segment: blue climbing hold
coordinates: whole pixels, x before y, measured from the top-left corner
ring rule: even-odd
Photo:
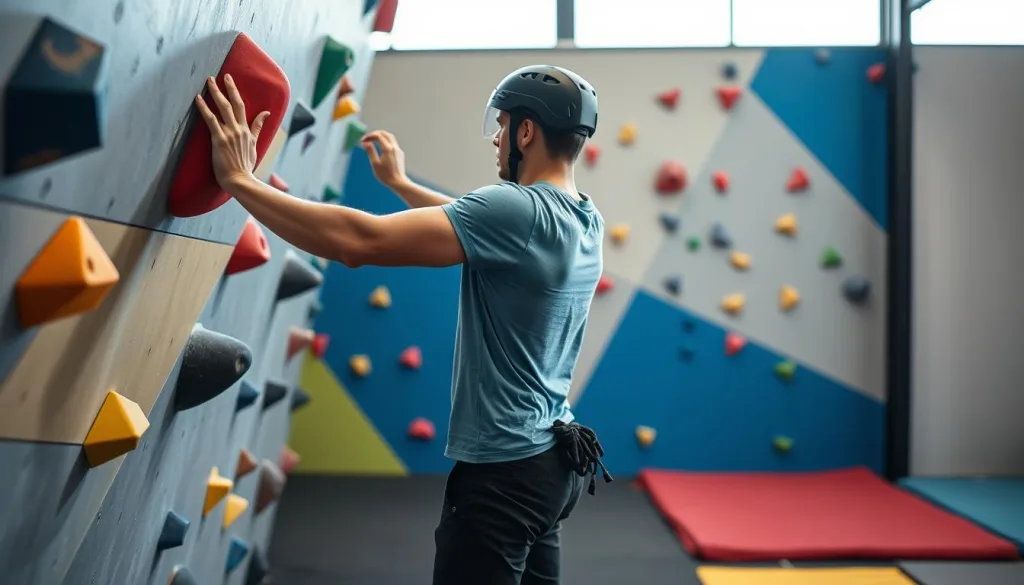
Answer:
[[[669,276],[664,281],[664,285],[666,289],[670,294],[675,295],[679,295],[681,291],[682,286],[682,282],[680,277],[674,276]]]
[[[363,15],[366,15],[374,9],[378,3],[378,0],[364,0]]]
[[[710,241],[712,245],[718,248],[728,248],[732,246],[732,239],[721,223],[717,223],[713,225],[710,235]]]
[[[871,285],[869,281],[859,276],[850,276],[845,279],[843,283],[843,293],[846,299],[851,303],[860,305],[865,303],[868,299],[870,295]]]
[[[236,411],[242,410],[252,405],[259,396],[259,391],[254,385],[246,380],[243,380],[236,401]]]
[[[722,68],[722,76],[728,80],[734,80],[738,73],[738,69],[735,63],[729,62],[724,64]]]
[[[160,551],[167,549],[174,548],[182,545],[190,524],[188,519],[172,510],[167,513],[163,527],[157,543],[157,550]]]
[[[249,546],[247,542],[236,536],[232,536],[230,541],[226,567],[226,573],[230,573],[236,569],[245,559],[249,551]]]
[[[679,226],[679,218],[672,214],[666,213],[661,213],[660,221],[665,230],[671,233],[675,233]]]

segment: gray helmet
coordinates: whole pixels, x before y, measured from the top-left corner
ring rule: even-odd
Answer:
[[[526,111],[533,115],[543,127],[576,132],[589,138],[596,132],[598,115],[598,102],[596,90],[583,78],[571,71],[559,67],[547,65],[533,65],[518,69],[505,77],[492,93],[485,109],[483,124],[484,137],[491,138],[499,130],[498,117],[502,110],[511,114],[509,132],[514,136],[523,117],[519,112]],[[512,183],[516,181],[518,164],[522,156],[514,139],[510,143],[509,163]]]

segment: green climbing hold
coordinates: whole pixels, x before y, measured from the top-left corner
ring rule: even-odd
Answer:
[[[331,186],[327,185],[324,189],[322,201],[326,203],[330,203],[342,200],[341,199],[341,193],[335,190]]]
[[[367,133],[367,128],[363,123],[356,119],[354,119],[348,124],[344,141],[343,152],[348,153],[357,146],[362,138]]]
[[[701,238],[694,236],[687,239],[687,247],[692,251],[696,251],[700,249],[701,245]]]
[[[827,268],[836,268],[842,265],[842,258],[837,250],[832,247],[827,247],[822,254],[821,263],[822,267]]]
[[[776,375],[783,380],[789,381],[793,379],[796,372],[797,366],[794,362],[786,360],[775,365],[774,370]]]
[[[789,437],[783,436],[776,436],[773,440],[773,447],[778,451],[784,453],[788,452],[792,449],[793,445],[793,439]]]
[[[328,36],[323,47],[312,98],[313,109],[317,108],[327,96],[331,93],[333,88],[342,78],[352,65],[354,60],[354,53],[351,48]]]

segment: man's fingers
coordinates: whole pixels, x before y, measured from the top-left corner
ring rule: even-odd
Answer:
[[[258,140],[261,131],[267,119],[270,115],[270,112],[264,111],[257,115],[253,122],[251,129],[251,132],[254,138],[254,139]]]
[[[235,83],[232,76],[228,74],[225,77],[225,86],[227,91],[227,95],[230,101],[234,114],[235,118],[240,124],[244,124],[247,119],[244,103]]]
[[[201,116],[206,123],[212,135],[216,137],[222,136],[223,134],[219,121],[216,116],[211,110],[201,95],[196,95],[196,106]]]
[[[362,145],[367,154],[372,166],[380,165],[380,158],[378,153],[376,147],[372,141],[364,138]]]
[[[217,106],[224,124],[229,125],[237,124],[231,104],[218,87],[214,78],[210,77],[208,83],[208,88],[211,96]]]

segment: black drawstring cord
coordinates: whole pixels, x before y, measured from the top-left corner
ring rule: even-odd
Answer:
[[[604,451],[593,430],[576,422],[566,423],[557,419],[553,427],[558,443],[562,448],[574,469],[579,475],[585,477],[589,472],[591,476],[588,489],[589,495],[594,495],[596,491],[596,483],[597,467],[601,469],[605,483],[609,483],[614,480],[601,460]]]

